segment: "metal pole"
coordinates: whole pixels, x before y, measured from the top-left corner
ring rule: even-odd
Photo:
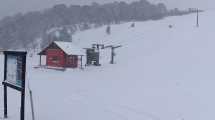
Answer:
[[[5,118],[9,117],[7,115],[7,87],[8,86],[4,85],[4,118]],[[7,55],[5,55],[4,62],[4,81],[6,81],[7,77],[7,69],[6,71],[7,67]]]
[[[32,116],[32,120],[35,120],[34,108],[33,99],[32,92],[29,88],[30,97],[31,105]]]
[[[20,120],[24,120],[25,118],[25,80],[26,66],[26,56],[25,54],[22,58],[23,60],[22,69],[23,67],[22,76],[22,84],[21,99],[21,105],[20,116]]]
[[[4,85],[4,118],[8,118],[7,113],[7,87],[8,86]]]
[[[111,62],[109,63],[114,64],[114,47],[111,47]]]
[[[196,24],[198,28],[199,26],[199,11],[197,7],[197,23]]]
[[[24,117],[25,113],[24,115],[25,109],[25,104],[24,106],[25,100],[25,95],[24,91],[22,91],[21,96],[21,105],[20,116],[20,120],[24,120]]]

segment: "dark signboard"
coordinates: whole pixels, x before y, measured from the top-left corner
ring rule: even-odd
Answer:
[[[4,80],[2,84],[4,85],[4,117],[7,118],[7,89],[8,87],[19,91],[21,92],[21,101],[20,118],[22,120],[24,120],[24,113],[25,95],[25,84],[26,66],[26,58],[27,52],[13,51],[5,51],[3,52],[5,57],[4,64]]]

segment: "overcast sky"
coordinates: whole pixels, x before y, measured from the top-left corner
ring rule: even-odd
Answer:
[[[124,1],[129,2],[136,1],[138,0],[1,0],[0,3],[0,18],[4,17],[5,16],[12,15],[19,12],[24,12],[28,11],[39,10],[51,7],[55,4],[61,3],[70,4],[78,4],[82,5],[85,4],[89,4],[93,2],[103,3],[106,2],[120,1]],[[204,9],[211,9],[215,8],[214,6],[215,0],[149,0],[147,1],[154,2],[162,2],[166,4],[168,8],[174,8],[176,7],[184,9],[185,8],[194,7],[198,7]]]

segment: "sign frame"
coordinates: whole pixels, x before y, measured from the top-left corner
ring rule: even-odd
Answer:
[[[21,51],[3,51],[4,57],[5,55],[4,62],[4,79],[2,83],[4,87],[4,118],[8,118],[8,112],[7,101],[8,103],[7,98],[7,89],[8,87],[16,90],[20,92],[21,92],[21,101],[20,116],[20,120],[24,120],[25,119],[24,115],[25,111],[25,87],[26,71],[26,60],[27,52]],[[21,66],[21,71],[18,72],[21,72],[21,84],[20,86],[13,84],[9,82],[8,82],[7,78],[8,68],[8,60],[9,56],[12,56],[17,57],[17,62],[20,62],[18,59],[18,57],[21,58],[21,64],[20,68]]]

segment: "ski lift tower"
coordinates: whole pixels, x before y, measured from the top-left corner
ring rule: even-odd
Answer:
[[[196,8],[197,18],[196,16],[197,21],[196,22],[196,26],[199,27],[199,10],[200,9]]]
[[[110,64],[114,64],[114,57],[116,56],[115,51],[115,49],[122,47],[122,45],[115,46],[113,45],[108,45],[110,46],[106,46],[102,49],[110,48],[111,50],[111,59]]]
[[[195,23],[197,28],[199,27],[199,13],[202,12],[199,8],[190,8],[190,12],[196,13]]]

